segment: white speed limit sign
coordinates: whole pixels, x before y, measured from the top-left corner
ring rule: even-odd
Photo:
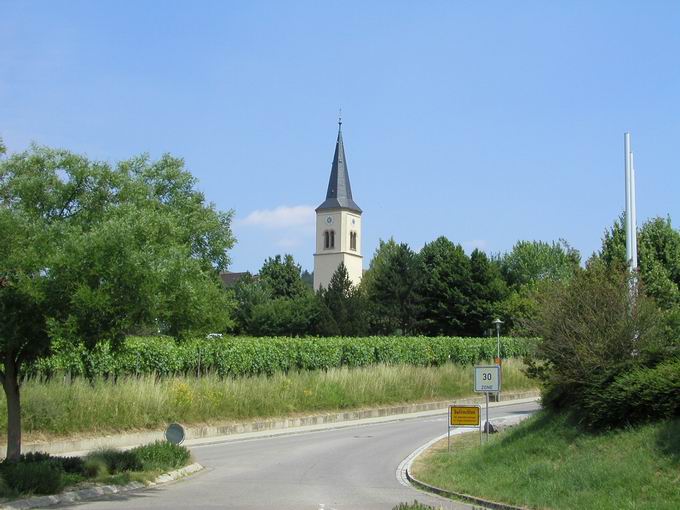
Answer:
[[[475,366],[475,386],[474,391],[483,393],[500,392],[501,388],[501,370],[499,365],[490,365],[488,366]]]

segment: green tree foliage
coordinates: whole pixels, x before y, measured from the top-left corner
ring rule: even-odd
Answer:
[[[540,296],[538,314],[533,321],[533,330],[540,338],[536,356],[543,361],[532,365],[532,373],[544,381],[543,404],[557,409],[568,408],[579,409],[583,420],[587,422],[591,419],[584,415],[584,408],[596,413],[596,408],[587,405],[596,392],[601,392],[622,375],[641,367],[653,367],[661,360],[677,355],[679,345],[677,334],[667,327],[667,315],[657,307],[655,302],[640,291],[635,303],[631,305],[630,280],[625,271],[614,271],[595,259],[585,271],[578,272],[572,280],[554,285]]]
[[[638,263],[640,277],[648,295],[655,298],[662,307],[669,308],[680,306],[680,233],[672,227],[670,218],[657,218],[647,220],[638,233]],[[616,220],[611,228],[606,230],[602,242],[602,248],[598,255],[601,260],[611,268],[621,268],[625,267],[626,238],[625,234],[624,219],[623,215]]]
[[[342,262],[331,278],[328,288],[319,290],[319,298],[328,310],[333,319],[336,328],[341,336],[359,336],[367,334],[366,303],[360,290],[352,284],[346,266]]]
[[[472,284],[470,260],[460,245],[455,245],[443,236],[425,245],[420,252],[420,257],[422,264],[422,277],[419,281],[418,291],[422,300],[422,306],[419,318],[419,328],[427,335],[462,335],[468,333],[468,321],[471,309],[471,300]]]
[[[501,272],[509,290],[506,298],[497,308],[504,323],[505,330],[514,334],[523,335],[528,333],[527,322],[533,320],[537,311],[536,304],[542,292],[546,291],[556,283],[570,280],[580,269],[580,255],[578,251],[570,247],[566,241],[560,240],[559,242],[523,241],[517,242],[511,251],[498,258]]]
[[[472,335],[479,335],[485,330],[492,327],[492,321],[500,314],[500,304],[508,295],[507,286],[501,274],[499,265],[480,250],[475,249],[470,256],[470,271],[471,281],[469,314],[466,318],[466,333]]]
[[[500,262],[503,275],[507,283],[515,288],[529,283],[543,280],[558,281],[563,281],[572,277],[579,267],[581,258],[577,250],[573,249],[563,239],[558,242],[547,243],[542,241],[520,241],[514,245],[512,251],[503,256]]]
[[[317,335],[333,335],[339,333],[330,313],[322,302],[317,299],[312,291],[303,280],[300,267],[291,255],[278,256],[267,258],[257,278],[247,274],[238,281],[233,290],[233,295],[238,307],[235,315],[238,333],[267,336],[287,335],[292,336]]]
[[[226,251],[235,243],[230,228],[231,214],[216,211],[195,188],[196,181],[184,168],[183,161],[166,155],[154,163],[144,156],[122,162],[114,167],[68,152],[33,146],[29,151],[0,160],[0,301],[0,355],[3,364],[0,376],[8,403],[8,459],[18,459],[21,441],[19,379],[23,367],[49,352],[55,339],[66,345],[78,343],[89,349],[102,340],[114,345],[140,325],[151,324],[173,334],[227,329],[230,325],[229,303],[219,284],[218,272],[230,262]]]
[[[269,257],[265,262],[262,267],[259,274],[259,280],[261,284],[270,294],[273,299],[282,298],[296,298],[304,295],[309,292],[307,287],[302,279],[301,267],[296,263],[291,254],[287,254],[283,257],[277,255],[273,258]]]
[[[253,311],[256,306],[265,304],[271,299],[271,294],[268,288],[259,284],[258,280],[249,273],[245,273],[236,283],[231,291],[235,302],[234,316],[236,333],[246,334],[252,331],[254,327]]]
[[[327,317],[326,311],[310,291],[297,297],[272,299],[256,305],[252,310],[251,318],[248,333],[260,336],[302,336],[320,334],[319,327],[322,317]],[[331,329],[331,334],[335,331]]]
[[[365,284],[366,294],[370,304],[370,319],[371,327],[375,332],[389,334],[399,330],[404,334],[412,333],[415,329],[419,306],[419,300],[417,292],[419,282],[423,275],[422,266],[419,256],[404,243],[398,244],[392,239],[386,242],[381,241],[371,262]]]

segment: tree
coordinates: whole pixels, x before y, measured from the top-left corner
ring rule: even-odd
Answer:
[[[571,278],[580,266],[580,255],[578,251],[570,247],[566,241],[561,240],[557,242],[548,243],[541,241],[520,241],[516,243],[511,252],[504,255],[501,259],[501,266],[503,275],[509,285],[517,288],[528,283],[544,280],[559,281]]]
[[[417,293],[418,284],[422,274],[422,267],[418,254],[412,251],[406,243],[396,244],[392,238],[388,242],[381,241],[371,262],[365,283],[366,294],[370,304],[371,324],[374,331],[388,335],[398,329],[404,334],[414,331],[419,307],[419,299]]]
[[[672,227],[671,219],[657,217],[646,221],[638,233],[638,259],[639,274],[647,294],[657,300],[663,308],[672,308],[680,305],[680,233]],[[625,253],[626,249],[626,238],[624,224],[624,217],[622,214],[614,223],[612,227],[606,230],[603,237],[601,250],[596,256],[610,268],[621,269],[626,267]]]
[[[233,295],[235,302],[234,318],[236,325],[236,331],[241,334],[246,334],[252,332],[254,325],[253,312],[256,306],[265,303],[271,299],[271,295],[269,289],[260,284],[257,279],[248,272],[237,281],[232,290]]]
[[[299,297],[308,293],[308,289],[302,279],[301,274],[301,267],[295,263],[294,259],[291,254],[287,254],[283,257],[277,255],[273,258],[269,257],[265,262],[260,270],[259,277],[260,282],[268,291],[272,298],[294,298]]]
[[[475,248],[470,257],[470,275],[471,283],[469,311],[466,320],[466,333],[472,335],[478,335],[492,326],[492,320],[499,314],[501,302],[507,297],[508,293],[507,287],[501,275],[499,265],[488,258],[484,252]]]
[[[641,290],[636,300],[635,308],[631,308],[629,276],[625,270],[613,270],[597,259],[590,261],[586,270],[578,272],[572,280],[553,285],[539,297],[539,313],[531,320],[532,331],[540,338],[536,355],[540,363],[530,363],[530,373],[541,378],[544,384],[543,404],[558,410],[568,407],[578,409],[580,415],[594,393],[599,393],[620,375],[639,367],[652,367],[662,360],[677,354],[678,339],[668,327],[668,316]]]
[[[468,327],[468,315],[470,311],[471,277],[470,260],[460,245],[455,245],[443,236],[425,245],[420,252],[420,257],[423,267],[423,276],[420,280],[418,292],[422,299],[422,307],[419,319],[419,328],[428,335],[462,335],[467,333]]]
[[[511,252],[504,255],[498,259],[502,274],[509,288],[509,293],[504,301],[500,303],[498,309],[504,323],[505,330],[517,335],[528,335],[529,331],[526,326],[526,322],[533,319],[538,310],[537,301],[541,293],[548,290],[554,284],[570,280],[580,269],[580,255],[578,251],[570,247],[566,241],[548,243],[540,241],[521,241],[515,244]]]
[[[158,324],[169,333],[223,329],[230,327],[229,302],[219,283],[218,271],[226,268],[229,261],[227,251],[235,243],[230,229],[231,213],[217,212],[195,188],[196,181],[184,168],[183,161],[166,155],[154,163],[144,156],[125,161],[113,167],[69,152],[33,146],[30,150],[0,161],[0,282],[0,355],[2,366],[0,377],[7,400],[8,414],[7,459],[18,460],[21,449],[20,378],[24,366],[49,353],[53,343],[78,343],[90,348],[102,341],[117,346],[128,331],[145,324]]]
[[[283,298],[271,299],[255,305],[252,311],[249,333],[258,336],[305,336],[311,334],[322,334],[326,331],[318,331],[317,327],[325,311],[313,293],[309,292],[293,298]]]
[[[359,336],[366,333],[367,327],[365,312],[366,307],[361,291],[352,284],[346,266],[342,262],[332,276],[327,289],[320,289],[319,296],[333,318],[339,333],[344,336]]]

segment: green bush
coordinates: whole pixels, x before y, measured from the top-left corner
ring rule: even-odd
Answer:
[[[64,486],[64,472],[59,464],[50,460],[43,460],[32,462],[3,463],[1,473],[9,488],[19,493],[52,494],[60,492]]]
[[[135,448],[131,451],[142,465],[144,470],[169,470],[181,468],[186,465],[190,459],[190,453],[188,449],[180,445],[176,445],[165,441],[158,441]]]
[[[680,416],[680,359],[672,359],[653,368],[642,367],[618,376],[612,383],[603,388],[589,388],[583,399],[583,422],[591,428],[607,427],[613,424],[621,426],[653,421]]]
[[[138,471],[142,470],[142,463],[133,450],[126,451],[122,451],[114,449],[102,449],[91,453],[86,456],[85,460],[93,467],[98,462],[102,462],[106,467],[109,474],[115,474],[127,471]]]
[[[84,474],[84,460],[80,457],[65,457],[53,456],[45,452],[29,452],[20,455],[19,462],[21,463],[50,462],[57,464],[64,472],[72,474]]]
[[[81,349],[57,353],[36,363],[28,375],[46,377],[66,372],[73,376],[100,377],[115,377],[129,375],[154,374],[161,376],[178,375],[198,375],[209,372],[225,377],[251,376],[296,370],[326,370],[343,366],[356,367],[378,364],[410,364],[418,366],[440,366],[449,361],[462,364],[470,364],[493,358],[496,353],[496,338],[414,337],[331,337],[327,338],[241,337],[211,339],[197,338],[180,342],[168,337],[130,337],[124,343],[120,351],[114,353],[106,343],[91,352]],[[501,338],[501,352],[504,358],[527,356],[533,349],[534,339]]]

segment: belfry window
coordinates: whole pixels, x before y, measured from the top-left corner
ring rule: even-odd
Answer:
[[[355,251],[357,250],[357,233],[355,232],[350,232],[350,250]]]
[[[329,231],[324,231],[324,249],[333,249],[335,244],[334,239],[335,237],[333,229]]]

